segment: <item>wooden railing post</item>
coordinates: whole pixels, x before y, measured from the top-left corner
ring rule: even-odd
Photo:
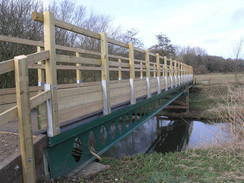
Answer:
[[[176,61],[176,79],[177,81],[176,86],[179,86],[179,63],[180,62]]]
[[[180,81],[181,69],[180,71],[181,67],[181,62],[178,62],[178,84],[180,87]]]
[[[171,59],[171,65],[172,63],[171,67],[171,71],[172,83],[172,88],[174,88],[174,61],[175,60]]]
[[[44,75],[45,73],[43,69],[39,68],[38,67],[37,73],[38,71],[38,86],[44,86]],[[42,48],[39,46],[37,46],[37,52],[41,52]],[[42,65],[42,62],[40,61],[39,60],[38,65]]]
[[[180,69],[179,80],[180,86],[182,83],[182,62],[180,62],[180,67],[179,65]]]
[[[183,83],[187,82],[186,81],[186,73],[185,68],[186,70],[185,65],[184,63],[183,66]]]
[[[101,81],[103,97],[103,114],[105,115],[111,113],[110,98],[109,81],[109,64],[108,53],[108,49],[107,38],[105,33],[100,33],[100,37],[101,41],[100,43],[101,49],[101,68]]]
[[[175,87],[179,86],[178,85],[178,73],[177,66],[177,62],[178,61],[174,60],[174,71],[175,75],[174,73],[175,81]]]
[[[118,80],[122,80],[122,70],[121,63],[122,63],[121,59],[118,59],[119,64],[120,64],[118,68]]]
[[[164,56],[164,74],[165,88],[166,92],[168,89],[168,69],[167,62],[167,58],[168,57]]]
[[[143,64],[144,63],[140,62],[140,79],[143,79],[143,71],[144,67],[143,69]]]
[[[156,61],[157,75],[157,87],[158,85],[157,89],[157,93],[160,94],[161,92],[161,73],[160,60],[160,56],[157,52],[156,57]]]
[[[132,43],[130,43],[128,44],[129,48],[129,61],[130,75],[130,79],[129,79],[131,91],[131,95],[130,102],[131,104],[135,104],[136,103],[135,90],[134,82],[135,76],[135,72],[134,57],[134,48]]]
[[[169,68],[170,72],[169,70],[170,84],[171,88],[173,88],[173,77],[172,79],[173,73],[172,60],[170,57],[170,64]]]
[[[22,165],[23,182],[26,183],[31,183],[36,182],[36,177],[35,164],[33,144],[32,128],[31,115],[30,105],[29,88],[29,81],[28,74],[27,57],[25,56],[19,56],[14,58],[15,68],[16,93],[16,97],[18,116],[18,126],[20,150]]]
[[[76,83],[78,84],[82,82],[81,73],[80,69],[77,68],[76,71]],[[76,57],[80,57],[80,53],[78,52],[76,52]],[[78,63],[77,62],[76,66],[79,67],[82,65]]]
[[[146,76],[147,90],[147,98],[150,98],[151,96],[150,81],[150,63],[149,56],[149,52],[147,49],[145,52],[145,60],[146,64],[145,62],[146,66]]]
[[[48,100],[47,103],[48,127],[48,128],[47,132],[49,137],[51,137],[58,134],[60,131],[58,120],[58,113],[57,92],[57,80],[56,59],[55,38],[55,24],[54,15],[50,12],[44,12],[44,48],[49,51],[49,60],[46,61],[46,79],[45,90],[50,90],[51,94],[51,99]]]
[[[186,82],[186,64],[182,65],[185,66],[183,68],[184,78],[183,76],[184,80],[183,78],[185,84]]]
[[[153,67],[153,77],[156,78],[156,64],[154,62]]]
[[[38,128],[41,129],[45,128],[47,125],[47,118],[46,116],[47,112],[47,108],[45,103],[44,103],[40,105],[39,105],[37,109],[37,116],[38,124]],[[44,69],[39,68],[37,71],[38,71],[38,86],[44,86],[45,82],[44,77],[45,74]],[[39,46],[37,46],[37,52],[41,52],[42,50],[43,49]],[[41,65],[44,63],[41,61],[39,61],[38,64]],[[38,91],[41,92],[42,92],[42,90]]]
[[[174,60],[174,87],[177,87],[178,83],[177,78],[177,62],[178,61]]]
[[[179,85],[181,85],[181,64],[183,63],[179,62]]]

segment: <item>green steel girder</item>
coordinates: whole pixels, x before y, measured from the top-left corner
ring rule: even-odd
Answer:
[[[96,158],[91,154],[90,149],[96,152],[96,154],[100,155],[106,151],[112,146],[130,133],[136,128],[141,125],[182,95],[188,85],[184,85],[176,88],[170,89],[161,93],[139,102],[133,105],[129,105],[124,108],[116,110],[110,114],[100,117],[90,122],[64,132],[56,136],[49,138],[48,148],[46,150],[46,154],[51,178],[67,175],[70,172],[78,167],[84,166]]]

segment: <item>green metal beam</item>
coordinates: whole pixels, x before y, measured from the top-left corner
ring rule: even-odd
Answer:
[[[184,94],[185,89],[188,85],[182,86],[168,90],[132,105],[129,105],[124,108],[116,110],[110,114],[98,118],[88,123],[79,126],[73,129],[68,130],[56,136],[49,138],[49,143],[46,152],[51,178],[67,175],[70,172],[78,167],[85,166],[96,158],[90,152],[91,149],[100,155],[105,152],[116,143],[128,135],[136,128],[151,118],[183,94]]]

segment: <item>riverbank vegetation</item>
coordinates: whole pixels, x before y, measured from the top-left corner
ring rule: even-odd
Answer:
[[[209,115],[225,122],[230,122],[233,137],[233,141],[224,143],[214,147],[202,147],[199,149],[192,149],[180,152],[161,153],[141,154],[129,157],[125,157],[118,159],[104,157],[100,163],[110,165],[110,169],[108,169],[90,177],[75,177],[63,178],[56,180],[57,182],[102,183],[118,182],[119,183],[183,183],[208,183],[212,182],[217,183],[240,183],[244,182],[244,140],[243,136],[244,132],[243,124],[244,122],[243,115],[244,105],[243,107],[244,91],[244,74],[239,73],[238,76],[238,82],[236,82],[234,74],[218,74],[200,75],[196,76],[198,82],[194,87],[196,91],[192,91],[195,96],[191,96],[191,110],[195,110],[195,112],[206,111],[205,115]]]
[[[218,74],[198,75],[196,78],[197,82],[192,92],[196,90],[191,97],[191,110],[198,113],[202,111],[201,115],[204,115],[214,119],[226,122],[230,122],[232,133],[234,140],[229,144],[221,144],[220,146],[216,147],[189,150],[181,152],[169,153],[163,154],[159,153],[155,153],[143,155],[138,155],[131,157],[125,157],[121,159],[113,159],[105,158],[102,162],[111,166],[111,169],[104,171],[93,177],[82,179],[82,182],[156,182],[163,182],[168,183],[175,182],[207,182],[235,182],[239,183],[244,182],[244,125],[244,105],[244,73],[238,73],[238,81],[236,81],[236,77],[232,74],[224,74],[220,73]]]
[[[187,151],[162,154],[163,153],[142,154],[129,157],[124,157],[120,159],[116,159],[106,158],[102,160],[102,163],[112,166],[111,168],[99,173],[94,176],[85,178],[75,177],[57,180],[57,182],[64,183],[64,182],[95,183],[112,183],[116,182],[121,183],[184,183],[225,183],[235,182],[233,183],[242,183],[244,180],[244,168],[243,164],[244,160],[244,150],[240,148],[242,146],[236,146],[230,145],[229,148],[219,149],[220,148],[203,149],[199,149]]]
[[[202,119],[214,122],[219,121],[230,121],[229,117],[223,116],[224,110],[230,109],[229,100],[233,98],[232,96],[237,96],[240,98],[235,100],[236,102],[239,101],[235,106],[240,106],[238,110],[243,110],[243,106],[240,102],[243,100],[244,84],[244,73],[238,73],[237,81],[233,73],[222,74],[224,73],[210,73],[212,74],[195,75],[195,84],[192,89],[190,93],[190,112],[187,116],[197,119]],[[238,92],[238,95],[234,94]],[[226,107],[223,106],[228,106]]]

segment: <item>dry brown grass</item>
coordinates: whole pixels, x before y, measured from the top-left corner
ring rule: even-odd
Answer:
[[[230,87],[228,87],[228,91],[226,95],[224,97],[224,103],[220,103],[218,107],[215,111],[220,120],[223,121],[230,122],[231,130],[231,131],[234,136],[239,141],[244,141],[244,86],[240,86],[236,88]]]
[[[205,74],[197,75],[193,76],[196,78],[198,84],[220,84],[222,85],[234,83],[233,84],[239,83],[240,84],[244,84],[244,73],[238,73],[237,78],[237,82],[235,76],[233,73],[208,73],[210,74]]]
[[[226,122],[230,122],[230,130],[233,136],[235,144],[233,141],[229,144],[220,145],[223,147],[234,148],[235,150],[238,146],[244,148],[244,73],[238,73],[237,81],[233,73],[228,74],[218,73],[213,73],[209,74],[201,75],[196,75],[197,82],[198,86],[208,89],[204,91],[208,99],[214,101],[212,107],[208,107],[209,113],[217,117],[217,121]]]

